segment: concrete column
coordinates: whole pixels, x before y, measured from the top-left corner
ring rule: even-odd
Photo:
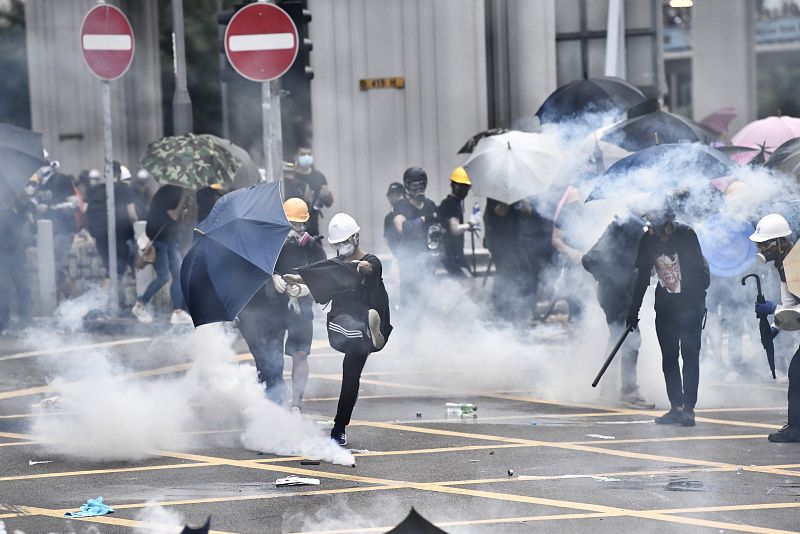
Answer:
[[[692,9],[692,35],[693,49],[692,72],[692,102],[694,119],[699,120],[722,107],[731,106],[737,110],[738,116],[731,125],[730,131],[735,132],[745,124],[756,118],[756,77],[753,22],[754,0],[704,0],[696,3]]]
[[[52,221],[48,220],[39,220],[37,223],[37,256],[39,295],[39,313],[43,316],[49,316],[54,312],[57,306],[57,293],[55,259],[53,228]]]

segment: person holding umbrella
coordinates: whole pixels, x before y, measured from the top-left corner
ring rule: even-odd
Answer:
[[[463,167],[458,167],[452,173],[450,179],[451,192],[441,203],[437,209],[440,223],[444,231],[442,264],[450,275],[459,278],[467,278],[469,269],[464,253],[464,235],[468,232],[475,232],[478,228],[471,222],[464,223],[464,213],[463,202],[469,192],[471,185],[469,177]]]
[[[650,283],[651,272],[655,269],[659,282],[655,292],[656,332],[662,354],[662,368],[671,409],[654,421],[658,424],[675,424],[683,426],[695,426],[694,408],[696,403],[699,380],[699,357],[705,312],[706,291],[710,280],[709,269],[701,250],[697,236],[691,227],[675,220],[675,213],[669,205],[646,214],[646,232],[640,239],[636,262],[638,272],[626,324],[627,328],[632,330],[638,326],[640,309],[644,295]],[[683,358],[682,375],[678,356]]]
[[[789,287],[784,263],[793,248],[791,237],[792,232],[786,219],[780,214],[772,213],[762,218],[758,223],[755,232],[749,237],[759,248],[759,259],[765,263],[772,261],[781,279],[781,302],[780,307],[771,301],[757,302],[755,306],[756,314],[760,316],[776,314],[772,330],[773,339],[782,330],[798,330],[800,314],[800,298]],[[778,443],[793,442],[800,442],[800,347],[791,359],[788,371],[788,423],[778,431],[768,435],[769,441]]]

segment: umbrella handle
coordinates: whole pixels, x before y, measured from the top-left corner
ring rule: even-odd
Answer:
[[[764,302],[764,299],[762,291],[760,276],[754,272],[744,276],[741,280],[741,285],[746,286],[747,279],[752,278],[756,279],[757,292],[758,298],[760,298],[759,302]]]

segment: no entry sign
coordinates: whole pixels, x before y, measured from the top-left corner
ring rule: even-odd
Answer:
[[[263,82],[273,80],[284,74],[292,65],[297,55],[298,47],[298,34],[295,24],[286,12],[273,4],[255,3],[248,5],[237,12],[231,19],[226,29],[225,38],[225,46],[226,54],[233,68],[244,77],[253,81]]]
[[[116,6],[105,4],[99,4],[91,9],[84,18],[80,34],[82,55],[89,69],[98,77],[104,80],[113,80],[122,76],[128,69],[132,61],[134,53],[134,38],[132,28],[126,16]]]

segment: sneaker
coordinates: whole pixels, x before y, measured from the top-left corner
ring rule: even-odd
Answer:
[[[170,324],[174,325],[187,324],[193,324],[192,318],[188,313],[181,309],[173,310],[170,320]]]
[[[655,423],[663,425],[677,424],[681,424],[682,418],[681,413],[681,409],[674,407],[667,412],[663,415],[659,417],[655,418]]]
[[[131,312],[138,321],[142,323],[148,324],[153,322],[153,318],[151,314],[146,310],[144,303],[138,302],[132,307]]]
[[[769,442],[781,443],[800,442],[800,427],[791,427],[787,424],[778,431],[769,435],[768,438]]]
[[[383,348],[385,344],[385,340],[383,335],[380,330],[380,317],[377,311],[371,308],[368,312],[368,320],[369,330],[372,340],[373,345],[376,350],[379,350]]]
[[[299,415],[301,414],[301,410],[299,406],[292,406],[290,410],[290,412],[294,415]]]
[[[695,427],[695,415],[693,409],[684,408],[684,409],[681,413],[679,424],[685,427]]]
[[[346,434],[343,428],[334,427],[331,432],[331,439],[339,445],[343,447],[347,444]]]
[[[621,404],[627,407],[635,409],[640,409],[651,410],[655,408],[655,404],[648,402],[636,392],[630,394],[622,395],[620,399]]]

